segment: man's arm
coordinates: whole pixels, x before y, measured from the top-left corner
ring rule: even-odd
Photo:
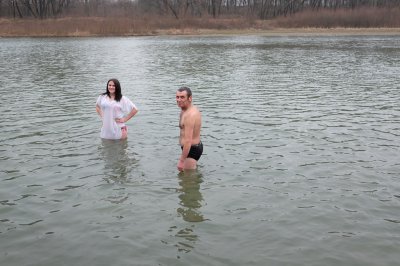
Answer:
[[[192,143],[194,126],[195,120],[192,114],[188,116],[186,116],[183,122],[184,130],[184,137],[182,141],[181,140],[181,144],[183,147],[182,152],[178,162],[178,170],[181,171],[183,170],[184,163],[189,153]]]

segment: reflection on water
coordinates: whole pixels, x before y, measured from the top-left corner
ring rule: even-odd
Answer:
[[[203,175],[197,170],[193,171],[188,171],[182,172],[178,174],[179,184],[180,187],[176,190],[179,192],[179,203],[180,207],[177,208],[177,212],[182,218],[185,222],[201,222],[206,220],[200,210],[202,206],[203,197],[200,191],[200,185],[203,181]],[[195,242],[198,240],[198,236],[195,232],[195,224],[186,224],[181,230],[175,227],[170,230],[174,229],[178,230],[175,235],[178,239],[176,246],[179,252],[190,252],[194,247]]]
[[[179,196],[181,208],[180,206],[177,211],[182,217],[184,221],[191,222],[201,222],[205,220],[199,209],[200,209],[203,198],[200,189],[200,184],[203,182],[201,173],[197,171],[186,171],[182,172],[178,175],[180,188],[177,190],[182,193]]]
[[[128,142],[127,140],[110,140],[102,139],[101,145],[100,147],[102,156],[104,160],[104,180],[108,183],[123,183],[127,182],[128,175],[130,171],[133,167],[137,165],[137,161],[129,156],[127,152]]]

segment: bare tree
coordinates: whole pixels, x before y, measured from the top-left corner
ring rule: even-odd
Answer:
[[[67,8],[71,1],[72,0],[11,0],[11,5],[13,16],[16,17],[17,15],[21,18],[25,16],[27,17],[31,16],[37,18],[44,19],[50,17],[54,17],[61,14],[64,9]]]
[[[156,16],[172,16],[177,19],[181,19],[188,16],[195,17],[200,17],[207,15],[217,18],[223,15],[232,15],[246,17],[257,17],[260,19],[269,19],[274,17],[291,15],[303,10],[308,9],[317,11],[323,9],[354,9],[362,7],[384,7],[389,8],[400,7],[400,0],[0,0],[0,16],[11,16],[15,18],[31,17],[42,19],[70,14],[88,16],[107,16],[110,14],[117,14],[127,16],[131,16],[134,14],[140,14]]]

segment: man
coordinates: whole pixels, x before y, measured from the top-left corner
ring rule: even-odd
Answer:
[[[192,105],[192,93],[189,87],[182,87],[177,90],[176,94],[176,98],[177,104],[181,109],[179,124],[180,130],[180,139],[179,139],[182,151],[182,153],[179,159],[177,166],[178,170],[180,171],[197,168],[197,162],[201,156],[203,151],[203,146],[200,139],[200,132],[202,120],[200,112],[196,106]]]

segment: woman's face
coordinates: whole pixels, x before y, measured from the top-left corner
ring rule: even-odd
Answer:
[[[115,85],[113,81],[109,81],[107,88],[108,86],[108,90],[110,94],[115,94]]]

